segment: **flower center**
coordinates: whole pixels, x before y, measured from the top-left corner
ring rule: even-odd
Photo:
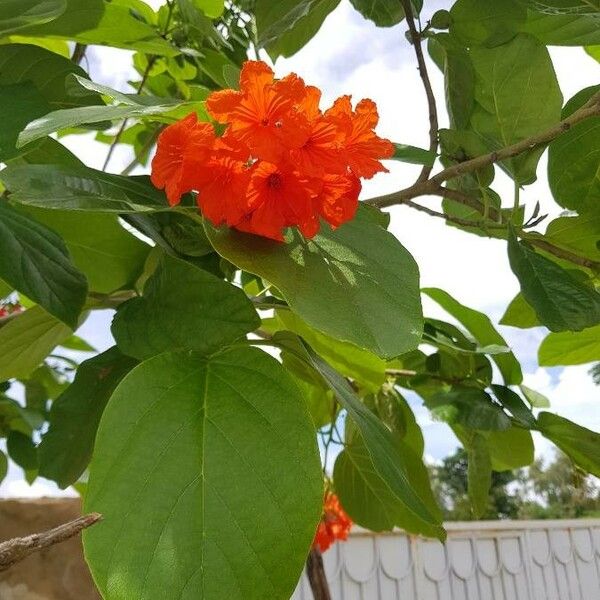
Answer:
[[[267,180],[267,184],[269,188],[277,190],[281,188],[283,183],[282,176],[278,173],[274,173],[270,174]]]

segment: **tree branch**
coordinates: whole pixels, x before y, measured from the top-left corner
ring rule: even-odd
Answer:
[[[429,150],[434,153],[437,153],[438,143],[438,118],[435,97],[432,88],[422,48],[422,40],[420,31],[417,30],[414,19],[411,0],[400,0],[403,7],[412,42],[417,59],[419,73],[425,90],[428,105],[430,129],[429,134],[430,141]],[[417,179],[417,183],[427,181],[432,170],[433,166],[426,165],[422,169]]]
[[[306,562],[306,570],[313,595],[314,600],[331,600],[331,596],[324,569],[323,561],[321,553],[317,547],[311,549]]]
[[[103,517],[98,513],[91,513],[59,526],[46,532],[34,534],[24,537],[16,538],[0,543],[0,571],[6,570],[16,563],[19,562],[35,552],[59,543],[71,538],[78,534],[84,529],[89,527],[99,521]]]
[[[488,165],[502,161],[547,144],[555,139],[582,121],[593,116],[600,116],[600,92],[598,92],[583,106],[567,118],[545,131],[498,150],[451,166],[447,168],[425,181],[418,182],[407,188],[385,195],[367,199],[363,202],[381,208],[401,204],[408,200],[427,195],[439,195],[440,186],[444,182],[478,170]],[[445,194],[450,197],[447,190]]]
[[[537,247],[543,251],[574,264],[587,268],[600,274],[600,262],[578,255],[570,251],[552,244],[546,240],[527,236],[523,238],[530,244]]]
[[[87,49],[87,45],[79,43],[76,43],[71,58],[72,62],[78,65],[81,63],[85,55]]]

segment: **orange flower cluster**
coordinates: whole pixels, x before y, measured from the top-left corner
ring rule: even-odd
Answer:
[[[313,544],[314,547],[318,547],[321,552],[326,551],[337,540],[347,540],[351,528],[353,523],[341,506],[338,497],[331,492],[327,492],[324,503],[323,515],[319,524]]]
[[[226,126],[223,136],[216,136],[212,124],[198,122],[195,113],[166,128],[159,137],[157,151],[152,163],[152,181],[156,187],[164,188],[171,205],[177,204],[184,193],[198,191],[197,202],[204,216],[215,225],[226,224],[237,229],[281,241],[284,228],[295,226],[308,238],[317,234],[321,218],[335,228],[354,217],[361,188],[360,178],[370,178],[379,171],[387,171],[380,161],[393,155],[393,144],[373,133],[379,119],[375,103],[369,99],[361,100],[353,111],[350,96],[342,96],[324,113],[319,108],[321,93],[317,87],[307,85],[295,73],[275,81],[273,71],[262,61],[247,61],[241,70],[239,91],[228,89],[211,93],[206,102],[207,111],[215,121]]]

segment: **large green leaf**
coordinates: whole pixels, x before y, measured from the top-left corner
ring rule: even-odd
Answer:
[[[551,333],[543,340],[538,352],[539,363],[543,366],[556,366],[582,364],[600,361],[600,325],[577,332],[566,331],[558,333]]]
[[[507,346],[507,342],[494,327],[490,319],[484,314],[461,304],[446,292],[437,288],[426,288],[422,291],[436,302],[447,312],[459,321],[474,337],[481,346]],[[492,358],[500,370],[506,384],[510,385],[522,383],[522,373],[520,364],[512,352],[493,354]]]
[[[525,22],[527,11],[521,0],[496,0],[492,2],[485,0],[457,0],[452,6],[450,13],[450,33],[463,44],[468,47],[475,45],[497,46],[510,40],[517,34],[520,25]]]
[[[84,214],[80,212],[42,209],[29,207],[23,209],[37,221],[49,227],[60,235],[66,244],[74,265],[83,272],[87,279],[91,290],[102,293],[108,293],[133,284],[142,271],[150,247],[125,230],[119,223],[116,215],[102,214]]]
[[[73,383],[53,402],[49,418],[49,429],[43,436],[39,449],[40,466],[39,474],[58,483],[61,488],[65,488],[77,481],[89,463],[91,458],[98,426],[105,407],[116,386],[137,363],[134,359],[124,356],[114,347],[107,351],[82,363],[77,370]]]
[[[600,13],[600,0],[527,0],[527,4],[533,9],[540,12],[544,12],[550,14],[596,14]]]
[[[543,435],[554,443],[578,465],[583,470],[600,478],[600,434],[599,434],[552,413],[542,412],[538,418],[539,429]]]
[[[600,294],[551,260],[537,253],[526,243],[518,241],[515,235],[511,231],[508,243],[508,254],[511,268],[519,281],[524,298],[533,308],[541,323],[553,331],[578,331],[595,325],[600,322]]]
[[[190,352],[161,354],[136,367],[118,386],[104,412],[96,440],[84,510],[100,512],[104,517],[102,526],[90,529],[84,536],[85,553],[96,582],[105,600],[153,598],[169,595],[182,600],[288,600],[296,586],[321,514],[323,487],[314,429],[296,386],[276,360],[255,348],[232,349],[208,360]]]
[[[169,209],[165,195],[151,184],[147,176],[128,177],[109,174],[83,166],[67,165],[35,165],[11,165],[0,172],[0,177],[11,194],[11,201],[42,208],[118,213],[149,212]]]
[[[298,51],[316,35],[326,17],[339,5],[340,0],[313,0],[308,11],[303,16],[296,20],[292,26],[284,31],[265,45],[269,53],[274,60],[279,56],[289,57]],[[260,0],[259,4],[266,4],[268,0]]]
[[[87,296],[87,282],[85,276],[72,264],[64,243],[58,235],[41,224],[17,211],[4,202],[0,202],[0,275],[2,279],[40,305],[53,315],[74,329]]]
[[[9,433],[6,444],[8,455],[19,466],[26,471],[32,470],[36,470],[38,466],[38,458],[35,444],[32,440],[30,436],[18,431],[14,430]]]
[[[126,354],[142,360],[162,352],[187,349],[207,355],[233,342],[259,326],[260,320],[252,304],[243,291],[205,271],[181,260],[163,254],[156,270],[146,283],[143,296],[128,301],[120,306],[113,321],[112,332],[118,346]]]
[[[397,440],[388,428],[360,401],[344,378],[311,350],[308,351],[313,365],[319,371],[335,393],[338,400],[348,413],[361,435],[376,473],[389,488],[395,500],[431,528],[430,533],[441,539],[445,537],[439,516],[431,508],[428,503],[411,484],[402,455],[396,443]]]
[[[361,13],[363,17],[373,22],[378,26],[385,27],[389,27],[398,24],[404,18],[405,14],[400,1],[395,2],[387,0],[351,0],[351,3],[355,9]]]
[[[0,36],[4,37],[9,34],[23,29],[33,25],[37,25],[47,23],[57,18],[66,10],[67,4],[67,0],[3,0],[0,4]]]
[[[548,177],[551,190],[556,202],[562,206],[583,213],[597,215],[600,204],[600,117],[591,117],[577,124],[550,144],[548,160]],[[600,86],[594,86],[581,91],[568,101],[563,111],[563,117],[567,117],[588,101],[591,96],[600,90]]]
[[[497,385],[491,385],[495,395],[504,407],[510,411],[515,419],[523,426],[529,428],[535,428],[536,420],[531,411],[519,395],[508,387]]]
[[[346,511],[354,522],[373,531],[390,530],[397,526],[409,532],[435,537],[439,535],[438,528],[420,519],[401,502],[397,498],[382,478],[377,474],[368,450],[358,431],[353,431],[351,436],[346,438],[346,446],[336,459],[333,476],[335,489]],[[405,443],[397,438],[395,442],[410,484],[427,504],[430,511],[442,518],[432,492],[426,468],[420,456]]]
[[[412,257],[392,235],[383,229],[367,209],[361,209],[352,221],[331,232],[326,226],[313,240],[305,240],[297,231],[291,231],[285,244],[225,228],[215,229],[206,223],[207,234],[219,254],[242,269],[260,276],[275,285],[282,293],[294,311],[311,326],[339,340],[349,342],[371,351],[383,358],[392,358],[415,348],[419,344],[422,328],[422,317],[418,286],[418,268]]]
[[[49,23],[24,28],[19,31],[20,35],[70,40],[85,44],[104,45],[140,51],[156,55],[173,56],[179,52],[159,35],[158,31],[132,15],[127,7],[117,2],[106,2],[102,0],[66,0],[67,7],[60,16]]]
[[[38,306],[34,306],[12,319],[0,329],[0,347],[2,351],[0,355],[0,382],[15,377],[24,379],[33,371],[54,348],[72,335],[71,329]]]
[[[578,46],[600,44],[600,15],[581,15],[559,14],[553,15],[529,11],[527,21],[522,26],[522,31],[534,35],[543,43],[547,45],[566,46]]]
[[[475,48],[470,52],[476,75],[475,97],[476,103],[471,119],[471,127],[484,141],[490,151],[516,143],[557,123],[560,119],[562,96],[548,51],[544,45],[531,36],[520,34],[511,41],[495,48]],[[535,180],[537,163],[544,149],[536,149],[505,161],[501,165],[523,185]],[[540,103],[539,90],[544,90],[544,101]]]

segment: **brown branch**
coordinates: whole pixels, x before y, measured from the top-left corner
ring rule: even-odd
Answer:
[[[306,570],[313,595],[314,600],[331,600],[331,595],[325,573],[321,551],[317,548],[312,548],[309,554],[306,563]]]
[[[81,63],[85,55],[87,49],[87,45],[79,43],[76,43],[71,57],[71,61],[78,65]]]
[[[583,257],[563,248],[556,246],[545,240],[532,237],[524,237],[525,240],[532,245],[537,247],[543,251],[572,263],[592,270],[596,272],[600,273],[600,262]]]
[[[89,527],[99,521],[103,517],[98,513],[91,513],[59,526],[46,532],[34,534],[24,537],[16,538],[0,543],[0,571],[6,570],[16,563],[21,561],[33,553],[64,541],[73,537],[78,534],[84,529]]]
[[[438,120],[435,96],[433,92],[422,48],[422,42],[421,33],[417,30],[414,19],[411,0],[400,0],[403,7],[407,23],[410,33],[417,60],[419,73],[425,90],[428,105],[430,129],[429,134],[430,141],[429,150],[435,154],[438,147]],[[432,170],[433,166],[424,165],[416,181],[418,183],[427,181]]]
[[[484,167],[519,155],[530,150],[543,146],[552,141],[580,122],[593,116],[600,116],[600,92],[598,92],[583,106],[567,118],[545,131],[494,152],[489,153],[448,167],[426,181],[416,183],[405,189],[385,195],[368,199],[364,202],[380,208],[401,204],[407,200],[426,195],[439,195],[440,185],[444,182],[478,170]]]

